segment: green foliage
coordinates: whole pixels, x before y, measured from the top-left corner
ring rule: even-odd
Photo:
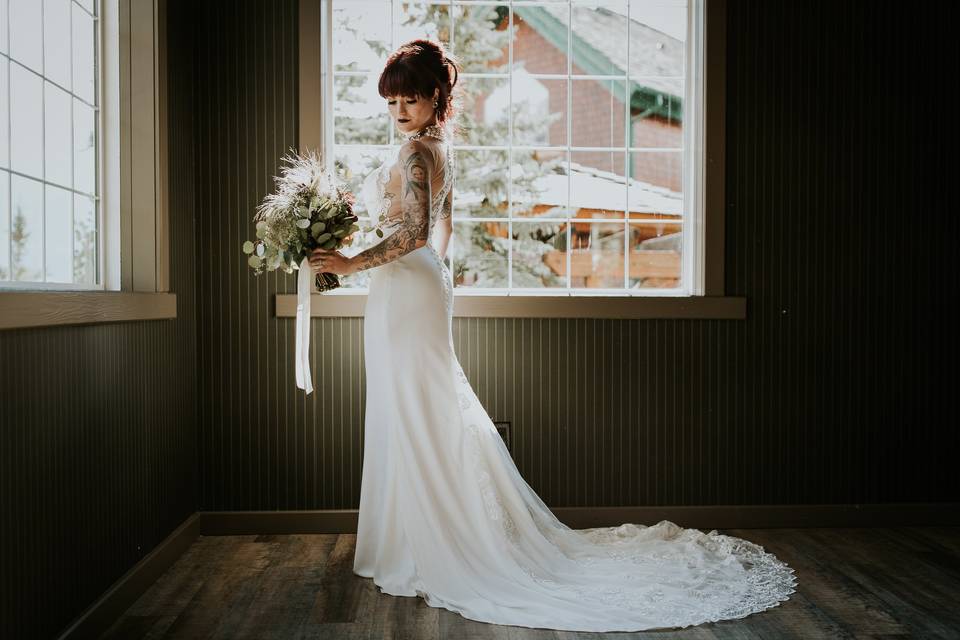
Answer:
[[[352,243],[351,234],[359,229],[358,218],[352,211],[353,198],[323,166],[318,155],[312,151],[304,154],[296,152],[283,158],[288,164],[276,179],[277,187],[275,192],[268,194],[259,206],[255,217],[257,242],[245,241],[242,246],[243,252],[248,255],[247,263],[258,274],[278,268],[289,274],[298,269],[301,261],[317,248],[335,249]]]

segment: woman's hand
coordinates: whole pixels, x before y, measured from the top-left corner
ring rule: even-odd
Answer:
[[[309,259],[312,271],[316,273],[324,272],[345,275],[353,273],[355,269],[351,258],[343,255],[342,253],[336,250],[317,248],[311,252]]]

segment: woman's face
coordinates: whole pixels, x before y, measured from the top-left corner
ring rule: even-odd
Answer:
[[[410,134],[420,130],[429,125],[436,123],[435,116],[435,111],[432,105],[433,99],[411,96],[388,96],[386,99],[390,115],[398,129],[405,134]]]

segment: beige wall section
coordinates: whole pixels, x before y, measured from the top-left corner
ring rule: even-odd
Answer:
[[[119,0],[118,11],[119,15],[118,36],[120,93],[119,104],[120,173],[120,286],[123,291],[134,291],[132,264],[129,257],[133,255],[133,227],[130,214],[132,210],[131,167],[128,161],[132,156],[130,117],[130,93],[129,82],[131,75],[131,0]]]
[[[160,271],[168,267],[159,255],[160,232],[165,226],[160,220],[158,167],[160,160],[158,151],[160,132],[158,79],[160,75],[157,37],[159,0],[121,0],[129,5],[130,26],[128,47],[130,67],[128,102],[124,111],[127,115],[126,124],[121,117],[121,126],[129,127],[130,151],[129,159],[130,187],[129,211],[121,213],[121,219],[128,221],[132,231],[132,253],[129,258],[132,274],[132,291],[159,291],[158,281],[168,282],[168,276],[158,277]]]
[[[169,290],[169,249],[167,179],[166,60],[166,31],[165,26],[166,0],[119,0],[120,22],[120,64],[121,84],[120,107],[121,171],[121,285],[123,291],[164,292]]]
[[[310,150],[322,151],[322,123],[321,32],[321,0],[299,0],[298,18],[299,22],[299,60],[298,71],[299,107],[298,117],[299,135],[298,143],[301,151]]]
[[[156,292],[168,292],[170,288],[170,243],[169,180],[168,137],[167,46],[167,0],[156,0],[154,43],[156,65],[155,70],[155,96],[156,111],[154,133],[156,160],[154,167],[155,197],[156,257],[155,266]]]

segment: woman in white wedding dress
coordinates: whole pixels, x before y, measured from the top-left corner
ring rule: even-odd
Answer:
[[[453,349],[451,277],[443,260],[451,235],[452,150],[447,126],[458,65],[437,43],[416,39],[390,56],[380,79],[380,92],[404,140],[396,155],[367,177],[363,191],[370,215],[386,214],[384,240],[349,258],[336,251],[317,250],[310,260],[314,270],[346,274],[371,268],[364,327],[367,386],[362,481],[354,573],[372,578],[384,594],[423,597],[430,606],[443,607],[477,621],[534,628],[585,631],[632,631],[686,626],[741,617],[776,606],[796,590],[794,571],[761,547],[742,539],[680,527],[666,520],[650,526],[629,523],[614,527],[574,530],[560,522],[521,476],[494,425],[471,388]]]

